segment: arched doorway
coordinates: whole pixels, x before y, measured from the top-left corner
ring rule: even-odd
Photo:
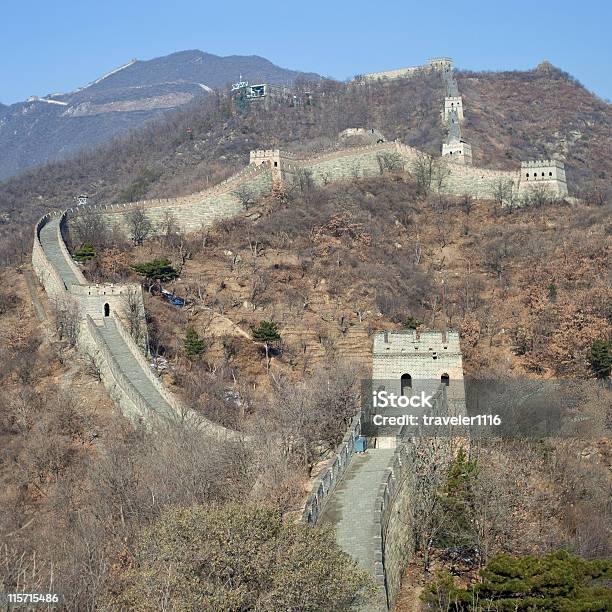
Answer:
[[[104,308],[104,316],[106,317],[110,316],[110,305],[107,303],[105,303]]]
[[[409,391],[408,390],[412,388],[412,379],[410,374],[406,373],[401,376],[401,394],[402,396],[409,395]]]
[[[450,380],[449,374],[445,373],[441,375],[441,383],[446,386],[449,386]]]

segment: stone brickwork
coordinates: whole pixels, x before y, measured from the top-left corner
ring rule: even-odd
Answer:
[[[399,379],[404,374],[410,374],[413,379],[429,380],[434,379],[439,380],[443,374],[448,374],[453,379],[463,379],[462,356],[459,340],[459,333],[452,331],[446,333],[436,332],[418,332],[414,330],[380,332],[374,335],[373,358],[373,379],[390,380]]]
[[[309,157],[299,157],[294,154],[280,150],[260,150],[251,152],[251,166],[271,167],[277,182],[291,184],[299,180],[300,173],[308,172],[316,184],[321,185],[337,181],[346,181],[361,177],[381,175],[379,156],[396,155],[405,170],[410,171],[419,155],[424,155],[416,149],[400,142],[394,141],[359,147],[353,147]],[[507,200],[515,201],[533,184],[527,182],[523,170],[510,171],[483,169],[471,166],[472,150],[470,144],[457,138],[456,142],[444,144],[444,160],[453,162],[456,157],[459,163],[449,163],[441,170],[444,177],[440,185],[440,190],[449,195],[457,196],[470,195],[476,198],[487,199],[495,199],[501,183],[509,190]],[[558,186],[554,186],[554,180],[546,181],[554,195],[561,197],[567,193],[563,163],[556,161],[550,162],[528,162],[547,164],[543,171],[556,173]]]
[[[269,193],[272,188],[272,172],[268,163],[260,167],[250,165],[220,184],[206,191],[188,196],[175,198],[139,201],[127,204],[92,206],[87,208],[100,211],[106,221],[124,231],[128,231],[126,215],[135,208],[142,208],[154,226],[159,225],[168,213],[172,214],[180,228],[187,232],[197,231],[219,220],[233,216],[244,210],[239,193],[241,189],[247,190],[251,196],[256,197]],[[77,207],[67,211],[68,227],[71,218],[79,214],[85,207]]]
[[[495,199],[495,192],[500,184],[508,185],[513,194],[518,195],[521,186],[520,175],[518,171],[491,170],[456,164],[449,164],[446,169],[445,176],[440,190],[450,195],[462,195],[467,194],[480,199]]]
[[[351,461],[355,451],[355,440],[360,434],[360,416],[356,416],[346,433],[342,442],[336,452],[314,482],[310,493],[306,501],[302,516],[303,521],[310,524],[316,524],[322,514],[326,504],[338,483],[344,475]]]
[[[375,526],[377,533],[375,544],[379,549],[380,562],[377,568],[379,581],[383,580],[387,608],[392,610],[400,590],[402,576],[407,564],[414,554],[415,546],[413,531],[413,501],[411,497],[412,485],[413,448],[409,441],[398,445],[379,486],[374,517]]]

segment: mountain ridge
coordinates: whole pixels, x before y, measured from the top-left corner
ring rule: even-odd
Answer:
[[[42,97],[32,96],[24,101],[9,105],[0,105],[0,181],[32,167],[52,161],[64,159],[84,149],[89,149],[166,112],[186,105],[235,80],[241,75],[248,80],[279,84],[292,84],[297,78],[320,79],[318,75],[281,68],[263,57],[234,55],[224,57],[196,50],[185,50],[149,60],[133,60],[108,72],[84,86],[67,93],[52,93]]]

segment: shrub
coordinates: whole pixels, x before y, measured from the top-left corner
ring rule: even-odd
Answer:
[[[249,611],[299,610],[304,611],[345,610],[365,599],[374,591],[373,580],[350,557],[340,550],[330,529],[283,522],[280,513],[259,507],[230,505],[220,508],[199,506],[168,511],[139,537],[136,546],[137,562],[120,585],[120,591],[112,606],[117,609],[146,610],[162,609],[162,602],[172,602],[172,610]]]
[[[150,286],[155,280],[164,281],[169,281],[178,277],[178,273],[169,260],[165,258],[161,258],[147,262],[132,265],[131,268],[146,279]]]
[[[75,250],[73,257],[77,262],[85,262],[90,260],[94,258],[96,254],[94,247],[90,244],[84,244],[83,246]]]
[[[200,338],[197,332],[193,327],[189,326],[186,330],[186,336],[184,341],[184,345],[187,356],[191,359],[194,360],[198,358],[206,351],[207,347],[206,341],[204,339]]]
[[[603,379],[609,377],[612,369],[612,340],[597,339],[592,345],[589,357],[589,361],[593,370],[598,378]]]
[[[442,574],[429,588],[423,597],[425,601],[445,610],[468,611],[495,610],[500,611],[531,610],[610,610],[612,605],[612,592],[603,582],[612,578],[612,561],[588,561],[564,551],[558,551],[540,558],[529,555],[515,558],[505,555],[494,557],[480,573],[481,581],[466,588],[458,588],[450,574]]]

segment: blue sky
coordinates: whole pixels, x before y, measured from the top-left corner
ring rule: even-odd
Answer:
[[[443,55],[452,57],[458,67],[476,70],[527,69],[546,59],[579,79],[586,87],[605,99],[612,99],[611,40],[612,2],[589,0],[579,2],[539,0],[474,1],[354,0],[284,0],[278,1],[142,0],[32,0],[18,2],[3,0],[0,13],[0,102],[7,104],[31,96],[71,90],[134,58],[149,59],[183,49],[197,49],[221,55],[258,54],[280,65],[344,79],[358,73],[418,64],[432,56]]]

